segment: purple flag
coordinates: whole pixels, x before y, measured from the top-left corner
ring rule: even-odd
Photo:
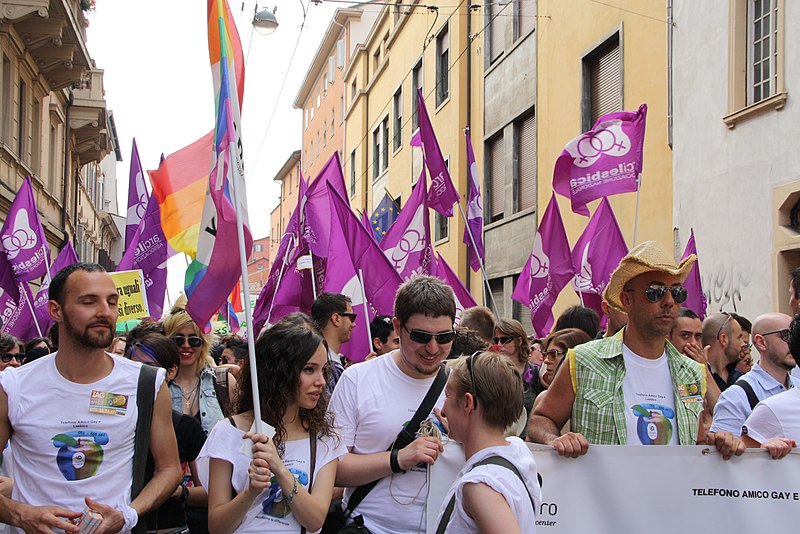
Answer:
[[[330,237],[330,230],[331,210],[328,198],[329,187],[338,192],[342,198],[348,198],[338,151],[334,153],[314,180],[310,184],[302,202],[300,222],[304,237],[312,253],[318,257],[327,257],[328,251],[328,241]]]
[[[40,335],[35,318],[33,307],[33,297],[27,282],[18,282],[19,298],[13,311],[6,321],[4,316],[4,330],[10,333],[21,340],[27,340]],[[42,331],[41,334],[46,336],[46,332]]]
[[[603,292],[609,281],[611,274],[618,265],[620,260],[628,253],[628,249],[608,199],[604,197],[601,201],[585,230],[579,238],[572,250],[572,262],[575,275],[573,283],[576,292],[580,293],[584,305],[593,309],[603,318],[603,314],[600,306]]]
[[[354,311],[359,315],[356,328],[352,332],[350,341],[342,346],[342,353],[354,361],[362,361],[371,350],[368,324],[378,314],[392,314],[395,294],[402,281],[371,235],[371,230],[364,229],[346,202],[331,186],[329,199],[332,215],[331,230],[323,290],[347,295],[351,299]],[[358,276],[359,269],[363,276],[363,288]],[[369,312],[364,314],[364,302]]]
[[[695,312],[701,320],[705,318],[707,313],[707,300],[702,288],[701,277],[699,266],[699,261],[696,261],[683,284],[687,290],[688,294],[687,300],[681,305]],[[689,239],[681,259],[682,260],[693,254],[697,255],[696,243],[693,231],[691,228]]]
[[[129,175],[128,205],[126,221],[125,242],[125,246],[126,250],[130,248],[140,222],[144,218],[148,203],[149,194],[147,190],[146,181],[140,159],[135,138],[132,145],[131,161]]]
[[[573,212],[589,217],[589,210],[585,205],[596,199],[608,196],[637,190],[642,170],[647,104],[642,104],[637,112],[622,111],[612,113],[599,117],[591,131],[582,134],[568,143],[554,165],[553,188],[561,195],[571,199]]]
[[[17,303],[20,297],[19,286],[14,277],[13,271],[10,263],[4,254],[0,254],[0,313],[3,323],[0,331],[6,331],[9,324],[16,321],[15,314],[16,316]]]
[[[30,177],[26,177],[9,209],[7,217],[0,231],[0,242],[17,281],[31,281],[46,275],[50,259],[50,253],[44,230],[40,221],[35,201]]]
[[[34,301],[34,305],[35,315],[41,330],[45,335],[50,329],[53,323],[48,311],[49,293],[50,276],[46,275]],[[51,265],[51,275],[55,275],[62,269],[79,261],[71,241],[68,241]]]
[[[407,280],[418,274],[431,275],[434,271],[434,253],[431,245],[426,172],[423,166],[419,179],[413,189],[409,198],[397,219],[380,243],[381,248],[403,280]]]
[[[468,192],[467,222],[464,232],[463,241],[467,246],[470,264],[473,271],[479,271],[484,260],[483,225],[483,210],[478,170],[472,146],[470,132],[466,131],[466,146],[467,162],[469,171]]]
[[[420,135],[424,153],[425,163],[431,176],[432,181],[428,201],[428,206],[447,218],[452,216],[454,204],[461,198],[452,181],[443,157],[425,106],[424,98],[420,89],[417,94],[418,102],[419,124]]]
[[[553,193],[537,229],[532,250],[528,260],[519,277],[512,296],[514,300],[531,309],[531,320],[536,333],[540,337],[544,337],[550,330],[554,322],[552,308],[559,294],[574,276],[574,272],[568,240],[556,197]]]
[[[436,276],[442,280],[450,286],[454,293],[456,305],[456,325],[460,322],[462,312],[465,309],[477,306],[477,303],[453,270],[442,257],[438,252],[437,255]]]

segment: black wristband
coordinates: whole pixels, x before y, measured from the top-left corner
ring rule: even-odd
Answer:
[[[399,465],[398,457],[399,449],[393,448],[390,453],[390,466],[393,473],[398,473],[405,472]]]

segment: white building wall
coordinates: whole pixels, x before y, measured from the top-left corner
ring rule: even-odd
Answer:
[[[773,206],[773,187],[800,179],[800,109],[796,100],[800,93],[800,6],[791,1],[785,1],[785,87],[789,96],[782,110],[769,109],[743,120],[730,129],[722,120],[728,113],[729,1],[699,2],[692,0],[674,0],[674,127],[673,131],[674,217],[676,228],[676,248],[680,255],[693,227],[697,242],[704,290],[709,298],[709,311],[736,311],[751,319],[778,306],[784,311],[789,308],[783,293],[777,294],[777,287],[785,288],[785,283],[773,283],[777,253],[773,244],[777,218]]]

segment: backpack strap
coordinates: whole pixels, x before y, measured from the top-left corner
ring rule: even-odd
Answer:
[[[523,485],[526,489],[531,505],[535,512],[535,505],[532,497],[523,477],[515,466],[505,458],[496,455],[488,457],[481,461],[473,465],[470,471],[476,467],[484,465],[498,465],[510,470],[522,481]],[[446,507],[441,519],[437,527],[436,534],[444,534],[445,531],[454,511],[456,500],[455,491]]]
[[[752,387],[748,382],[740,378],[732,385],[740,387],[746,394],[751,410],[752,411],[759,402],[759,399]]]
[[[133,472],[131,490],[131,502],[137,497],[144,486],[145,472],[149,450],[155,391],[155,383],[158,368],[147,365],[141,365],[138,379],[137,392],[137,417],[135,435],[133,461]],[[136,534],[146,532],[146,522],[142,520],[134,528],[132,532]]]
[[[216,367],[214,370],[214,388],[217,399],[224,416],[228,417],[232,415],[231,410],[231,406],[228,377],[229,370],[225,367]]]

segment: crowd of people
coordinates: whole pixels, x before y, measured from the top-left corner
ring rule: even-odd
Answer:
[[[117,291],[109,275],[95,264],[75,264],[53,276],[48,312],[57,324],[50,337],[22,341],[0,333],[0,519],[11,532],[81,531],[80,522],[99,514],[99,532],[204,533],[299,532],[424,533],[428,514],[436,514],[437,533],[496,532],[535,532],[537,510],[542,499],[534,457],[525,441],[550,445],[562,456],[579,457],[593,445],[713,445],[725,460],[758,446],[777,459],[787,456],[800,436],[800,372],[800,319],[772,311],[750,321],[736,313],[712,313],[703,319],[682,305],[688,295],[682,284],[694,261],[693,255],[677,263],[659,243],[645,242],[631,250],[615,270],[603,295],[602,316],[581,305],[564,310],[545,339],[529,337],[521,324],[481,306],[464,310],[457,325],[453,291],[438,279],[421,275],[404,283],[396,294],[393,315],[378,315],[370,324],[373,352],[363,358],[340,354],[358,318],[348,297],[328,292],[318,295],[308,315],[295,312],[262,329],[254,342],[258,396],[253,393],[247,341],[236,335],[217,338],[195,323],[179,302],[162,321],[146,320],[122,337],[115,337]],[[426,509],[430,469],[453,442],[463,446],[463,465],[438,511]],[[795,312],[800,304],[800,269],[792,278],[791,304]]]

